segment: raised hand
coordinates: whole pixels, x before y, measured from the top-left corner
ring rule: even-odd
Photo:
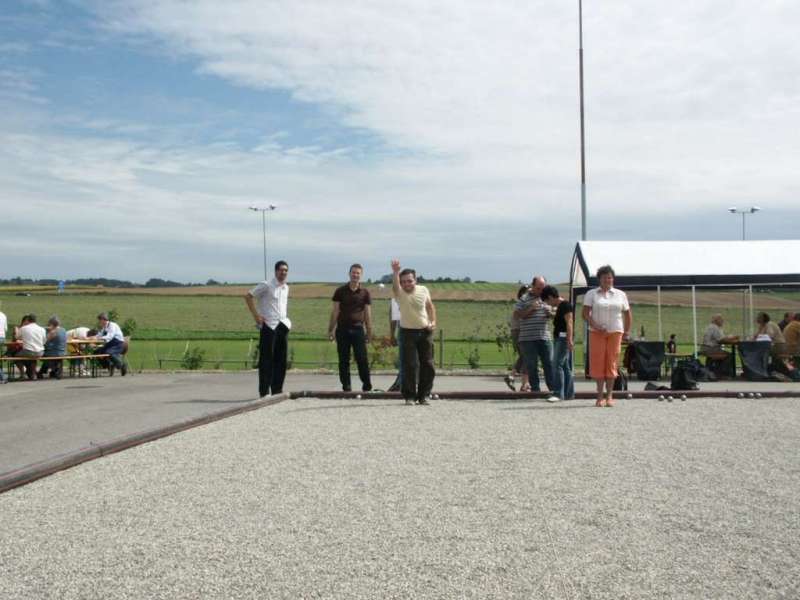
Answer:
[[[391,266],[393,273],[399,273],[401,269],[400,261],[397,259],[392,259],[391,262]]]

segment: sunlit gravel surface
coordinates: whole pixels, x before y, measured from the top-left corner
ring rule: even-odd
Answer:
[[[86,464],[0,496],[0,595],[3,599],[478,598],[798,598],[800,588],[800,400],[693,399],[686,402],[620,401],[615,409],[600,409],[583,400],[551,405],[540,402],[434,401],[431,407],[408,407],[392,401],[294,400],[209,425]]]

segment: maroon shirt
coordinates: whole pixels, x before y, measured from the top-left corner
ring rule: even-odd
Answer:
[[[340,310],[337,323],[342,326],[355,326],[363,324],[365,320],[366,307],[371,304],[371,298],[368,290],[361,286],[354,291],[350,287],[348,283],[336,289],[334,294],[332,300],[340,303]]]

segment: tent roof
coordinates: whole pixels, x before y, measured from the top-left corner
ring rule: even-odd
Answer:
[[[767,240],[763,241],[581,241],[576,245],[571,268],[571,282],[573,287],[580,289],[597,285],[595,274],[600,266],[610,264],[615,272],[615,285],[620,287],[639,288],[702,286],[785,285],[800,286],[800,240]]]

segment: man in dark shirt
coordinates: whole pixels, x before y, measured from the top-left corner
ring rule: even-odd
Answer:
[[[337,288],[332,298],[333,304],[328,331],[330,341],[336,340],[338,353],[339,375],[343,391],[351,391],[350,360],[350,352],[351,346],[364,392],[372,390],[367,351],[367,345],[372,335],[371,318],[371,298],[368,290],[361,286],[361,278],[363,274],[363,267],[359,264],[353,264],[349,271],[349,283]]]
[[[553,340],[553,372],[554,386],[553,393],[557,394],[561,399],[571,399],[575,397],[574,386],[574,380],[572,366],[572,352],[574,348],[574,324],[573,317],[574,309],[570,302],[560,297],[557,288],[548,285],[541,292],[541,300],[552,307],[556,308],[554,319]]]

